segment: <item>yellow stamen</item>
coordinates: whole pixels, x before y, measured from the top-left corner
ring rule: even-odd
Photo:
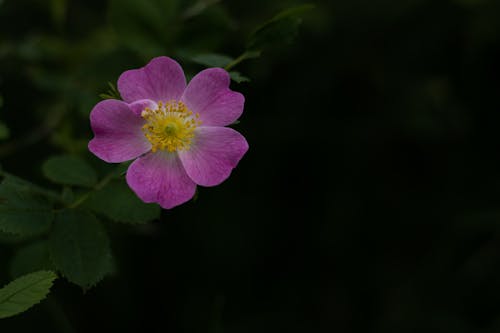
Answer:
[[[156,109],[146,108],[140,115],[146,120],[146,124],[142,128],[144,134],[152,145],[152,153],[161,150],[165,150],[169,152],[173,152],[181,150],[189,150],[194,134],[194,130],[202,123],[199,119],[199,114],[193,115],[193,112],[189,110],[185,104],[179,101],[169,101],[165,102],[159,101]]]

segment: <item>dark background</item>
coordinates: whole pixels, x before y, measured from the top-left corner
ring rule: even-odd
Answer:
[[[161,220],[142,227],[108,224],[118,271],[85,294],[77,287],[59,279],[49,300],[21,315],[0,321],[0,332],[96,332],[387,332],[500,332],[500,132],[500,2],[496,0],[334,0],[316,2],[316,8],[303,14],[304,22],[294,43],[273,49],[236,67],[253,81],[231,86],[246,95],[246,109],[237,130],[246,135],[251,149],[225,184],[214,188],[201,188],[198,200],[162,213]],[[153,56],[166,55],[176,58],[190,75],[204,68],[188,60],[190,52],[217,52],[236,56],[244,50],[246,38],[254,28],[282,10],[301,1],[220,1],[192,18],[181,15],[194,1],[0,0],[0,91],[4,101],[0,117],[11,129],[12,139],[0,143],[0,160],[5,169],[44,185],[40,165],[49,154],[68,152],[82,155],[98,167],[104,165],[85,150],[91,134],[87,115],[103,91],[126,69],[141,67]],[[15,246],[0,244],[0,284],[8,283],[7,266]]]

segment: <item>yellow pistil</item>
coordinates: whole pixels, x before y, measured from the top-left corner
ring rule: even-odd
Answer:
[[[169,101],[164,103],[160,101],[156,109],[147,108],[140,114],[147,122],[142,128],[144,134],[152,145],[152,153],[161,150],[165,150],[169,152],[173,152],[183,150],[189,150],[194,134],[194,130],[202,123],[199,119],[199,114],[195,114],[187,108],[185,104],[179,101]]]

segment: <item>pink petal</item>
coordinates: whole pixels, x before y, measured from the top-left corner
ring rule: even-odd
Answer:
[[[144,135],[141,128],[144,123],[143,119],[135,114],[126,103],[117,100],[109,99],[100,102],[95,106],[91,112],[90,117],[91,126],[95,136],[89,143],[88,147],[90,151],[100,158],[107,162],[114,163],[122,162],[133,159],[145,153],[151,149],[151,145],[147,140]]]
[[[130,104],[129,105],[133,112],[139,116],[140,116],[142,112],[145,108],[156,109],[157,105],[158,104],[153,101],[148,99],[143,99],[134,102]]]
[[[179,152],[179,156],[187,173],[192,180],[199,185],[208,186],[214,186],[219,184],[229,177],[232,170],[238,163],[248,149],[248,143],[242,135],[233,129],[225,127],[200,127],[195,130],[195,140],[189,150]]]
[[[181,204],[189,200],[194,196],[196,185],[187,175],[176,153],[157,152],[155,153],[149,153],[139,158],[131,164],[127,172],[126,179],[128,184],[141,200],[147,203],[155,202],[165,209],[169,209]]]
[[[195,76],[189,83],[181,98],[190,110],[196,113],[199,113],[203,126],[225,126],[231,124],[240,117],[243,111],[244,103],[244,95],[229,89],[230,80],[230,76],[224,69],[218,68],[211,68],[202,71]]]
[[[149,99],[155,101],[159,101],[178,100],[181,96],[186,86],[186,80],[182,68],[177,62],[170,58],[162,56],[153,59],[144,67],[137,69],[129,70],[122,73],[118,80],[118,89],[124,101],[130,103],[142,99]]]

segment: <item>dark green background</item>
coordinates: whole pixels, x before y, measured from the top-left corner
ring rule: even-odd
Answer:
[[[273,48],[236,68],[253,81],[231,86],[246,95],[246,110],[237,128],[248,140],[251,148],[231,177],[221,186],[200,190],[198,200],[162,213],[161,220],[139,228],[107,223],[117,264],[117,273],[86,293],[59,279],[48,301],[17,317],[0,321],[0,332],[63,332],[68,320],[75,332],[385,332],[500,332],[500,136],[500,1],[494,0],[333,0],[316,2],[316,8],[303,14],[304,22],[294,43]],[[194,17],[186,18],[185,11],[194,1],[0,0],[0,92],[4,101],[0,117],[11,129],[12,139],[0,143],[0,161],[6,170],[45,185],[39,165],[49,155],[64,152],[79,154],[103,170],[107,167],[86,151],[86,144],[91,137],[88,114],[102,92],[126,69],[141,67],[153,56],[166,55],[176,58],[190,75],[204,68],[188,60],[191,53],[216,52],[236,56],[243,51],[250,31],[283,9],[303,2],[297,1],[220,1]],[[0,285],[8,282],[8,263],[17,246],[0,245]]]

